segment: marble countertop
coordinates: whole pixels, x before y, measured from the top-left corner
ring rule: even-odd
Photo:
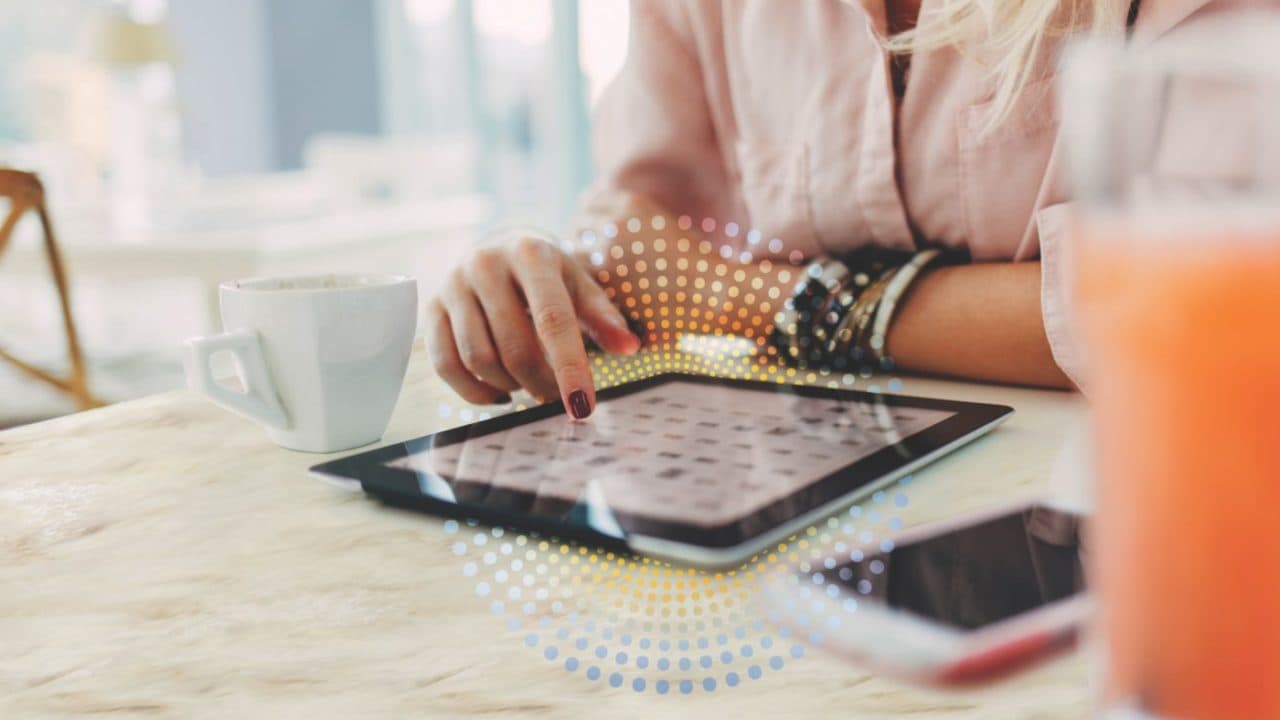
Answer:
[[[813,649],[749,680],[750,663],[734,656],[743,681],[707,690],[658,694],[652,682],[641,692],[634,646],[624,685],[611,687],[609,667],[597,681],[566,668],[574,637],[561,636],[563,653],[550,662],[553,626],[535,639],[516,609],[498,614],[470,576],[488,560],[473,545],[485,528],[458,528],[433,518],[392,510],[308,477],[305,469],[326,457],[277,449],[259,429],[186,392],[174,392],[0,433],[0,718],[88,716],[212,718],[243,717],[299,718],[516,716],[521,717],[783,717],[1078,718],[1090,714],[1089,667],[1080,651],[988,687],[962,691],[929,690],[885,679]],[[916,474],[902,518],[909,524],[1043,490],[1065,435],[1084,412],[1078,399],[1066,394],[906,378],[903,392],[1008,403],[1018,414],[999,430]],[[449,398],[418,350],[386,441],[415,437],[444,425],[437,406]],[[614,586],[605,573],[584,573],[579,596]],[[613,666],[619,638],[613,638],[602,666]],[[545,564],[530,539],[529,563]],[[515,539],[494,537],[493,549]],[[588,647],[582,663],[596,662]]]

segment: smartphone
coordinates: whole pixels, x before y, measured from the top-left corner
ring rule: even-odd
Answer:
[[[918,527],[859,549],[784,573],[769,585],[765,597],[770,618],[796,635],[832,652],[891,675],[938,685],[972,684],[994,678],[1073,646],[1091,610],[1085,582],[1082,534],[1083,515],[1035,502],[1024,501],[943,522]]]

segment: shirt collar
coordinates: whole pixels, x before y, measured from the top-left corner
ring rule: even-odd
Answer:
[[[1133,39],[1135,43],[1147,43],[1160,37],[1188,18],[1215,0],[1144,0],[1140,5],[1138,18],[1133,31]]]
[[[1137,22],[1134,31],[1134,39],[1137,43],[1155,40],[1215,0],[1144,0],[1141,5]],[[873,26],[883,32],[887,21],[886,0],[838,0],[843,4],[866,13]]]

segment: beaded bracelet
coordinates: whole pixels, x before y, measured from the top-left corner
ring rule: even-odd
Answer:
[[[879,364],[884,358],[871,352],[869,342],[879,329],[881,348],[891,313],[879,324],[883,299],[891,293],[895,302],[925,262],[913,267],[909,277],[898,280],[900,270],[918,259],[919,253],[867,246],[846,255],[841,259],[824,258],[811,263],[776,317],[770,340],[785,362],[803,367],[814,365],[827,369],[843,369],[852,363],[857,367],[865,357],[874,356]],[[930,251],[930,260],[938,251]]]
[[[785,303],[775,318],[775,325],[771,338],[773,344],[788,362],[804,362],[811,353],[814,345],[813,330],[816,319],[823,317],[832,298],[849,280],[848,266],[830,257],[813,262],[806,270],[805,277],[796,284],[794,293]]]

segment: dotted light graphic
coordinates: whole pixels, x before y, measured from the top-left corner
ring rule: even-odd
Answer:
[[[790,296],[789,285],[803,279],[803,255],[797,251],[783,255],[783,242],[777,238],[766,241],[758,229],[744,231],[733,221],[719,226],[714,219],[704,218],[695,232],[692,218],[655,215],[646,222],[634,216],[621,225],[605,224],[599,236],[593,229],[582,232],[576,242],[562,242],[563,251],[587,256],[595,278],[625,313],[649,350],[635,358],[600,357],[595,368],[606,387],[666,372],[684,372],[775,382],[853,386],[858,379],[853,373],[803,372],[781,365],[768,339],[774,316]]]
[[[541,659],[587,681],[638,692],[686,694],[730,689],[785,668],[806,656],[806,645],[822,644],[824,633],[839,629],[843,616],[858,610],[857,598],[839,591],[835,584],[800,590],[805,598],[813,597],[813,607],[799,617],[799,630],[775,626],[776,613],[767,618],[755,599],[771,575],[828,570],[863,559],[864,549],[892,547],[883,535],[901,528],[901,520],[892,512],[907,505],[906,480],[892,490],[876,492],[870,500],[804,530],[732,571],[710,572],[675,566],[656,560],[613,553],[501,528],[448,520],[443,527],[461,564],[461,574],[494,616],[504,619],[507,630]]]
[[[731,571],[708,572],[508,529],[448,519],[443,527],[474,594],[534,656],[588,682],[638,693],[681,695],[725,691],[783,670],[805,657],[807,645],[821,644],[824,633],[840,628],[843,616],[857,610],[857,597],[831,583],[804,588],[812,606],[803,623],[780,625],[759,606],[760,589],[777,576],[819,572],[862,561],[867,548],[883,548],[902,522],[895,513],[906,506],[908,477],[864,502],[803,530]],[[880,392],[869,371],[836,373],[783,366],[768,340],[774,317],[805,272],[800,252],[786,252],[782,241],[732,223],[659,216],[603,226],[560,244],[564,251],[586,257],[592,273],[644,341],[644,349],[632,357],[593,356],[593,369],[599,389],[673,372]],[[441,402],[438,412],[450,425],[488,419],[490,412]],[[901,380],[891,379],[884,386],[891,392],[901,391]],[[517,400],[514,411],[529,406]]]

